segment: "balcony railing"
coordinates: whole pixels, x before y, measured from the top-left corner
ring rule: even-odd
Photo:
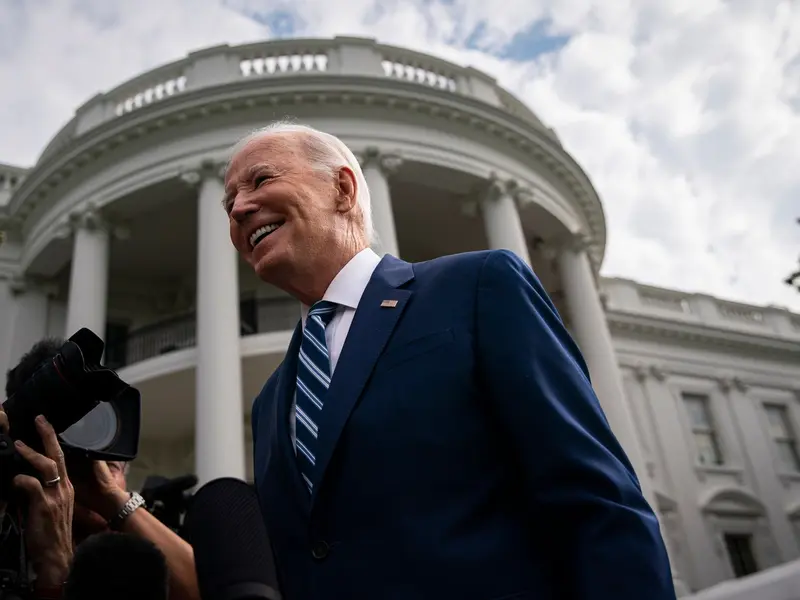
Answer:
[[[189,54],[186,58],[158,67],[122,84],[109,92],[98,94],[77,110],[76,115],[51,142],[42,154],[42,159],[62,148],[69,139],[80,135],[102,124],[166,99],[190,92],[245,80],[328,75],[357,76],[399,80],[472,98],[502,109],[541,128],[543,124],[526,105],[496,83],[493,78],[471,67],[462,67],[436,57],[402,48],[377,43],[369,38],[336,37],[331,39],[298,39],[278,40],[235,46],[221,45]]]
[[[196,313],[188,312],[129,332],[114,340],[108,339],[105,362],[109,367],[117,369],[178,350],[195,347],[196,341]],[[299,307],[296,300],[289,298],[247,300],[240,302],[240,332],[242,336],[290,330],[294,328],[300,316]]]
[[[649,315],[691,323],[699,323],[711,327],[736,331],[748,334],[759,334],[787,339],[800,339],[800,315],[793,313],[786,309],[772,306],[753,306],[715,298],[702,294],[694,294],[642,285],[622,279],[606,279],[603,283],[603,289],[608,299],[607,306],[614,311]]]

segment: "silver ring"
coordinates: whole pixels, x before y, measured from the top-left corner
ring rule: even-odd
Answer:
[[[56,476],[55,478],[48,481],[43,482],[43,486],[46,487],[53,487],[57,485],[61,480],[61,476]]]

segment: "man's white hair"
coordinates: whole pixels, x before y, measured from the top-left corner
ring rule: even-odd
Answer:
[[[237,143],[231,150],[231,159],[252,140],[268,135],[279,134],[300,134],[298,137],[312,169],[328,174],[333,176],[340,167],[347,166],[353,171],[357,183],[356,201],[361,211],[364,231],[369,244],[377,242],[372,219],[370,193],[358,159],[343,141],[337,137],[309,126],[286,121],[276,121],[249,134]]]

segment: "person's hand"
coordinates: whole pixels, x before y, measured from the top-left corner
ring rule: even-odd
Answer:
[[[44,456],[19,441],[14,442],[17,451],[39,474],[40,479],[27,475],[17,475],[14,479],[14,484],[27,498],[27,521],[25,533],[25,541],[28,554],[37,576],[37,583],[46,586],[59,586],[66,580],[72,559],[72,527],[74,492],[66,471],[64,455],[52,426],[40,415],[36,420],[36,427],[43,443]]]
[[[98,514],[104,521],[109,521],[118,514],[130,497],[129,493],[121,487],[113,475],[109,466],[105,461],[93,461],[86,465],[86,471],[82,471],[79,477],[73,478],[75,493],[76,504],[81,507],[82,516],[95,521]]]

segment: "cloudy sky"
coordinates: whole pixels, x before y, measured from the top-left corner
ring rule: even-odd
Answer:
[[[0,162],[31,166],[48,140],[84,100],[137,74],[205,46],[296,36],[361,35],[431,53],[488,71],[531,106],[550,125],[556,128],[565,146],[587,170],[603,198],[609,225],[609,243],[603,273],[663,286],[708,293],[747,302],[783,305],[800,311],[800,294],[781,282],[795,266],[800,252],[800,83],[800,2],[781,0],[504,0],[503,4],[477,0],[0,0]]]

